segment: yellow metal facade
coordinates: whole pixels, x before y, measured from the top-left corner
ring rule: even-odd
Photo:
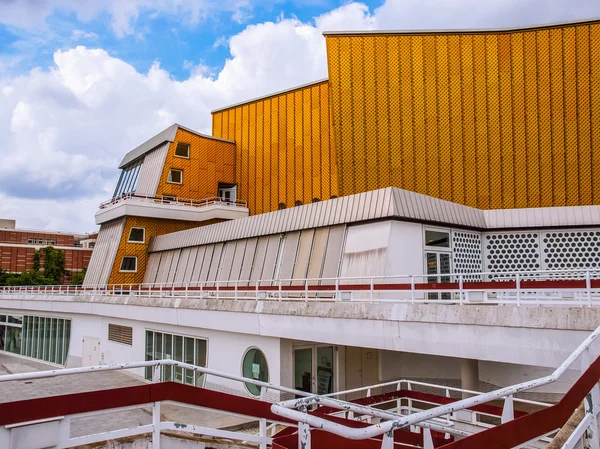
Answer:
[[[600,23],[594,22],[519,31],[458,33],[327,35],[330,92],[340,195],[347,195],[388,186],[396,186],[462,204],[485,209],[588,205],[600,203]],[[222,125],[215,128],[217,135]]]
[[[327,82],[322,82],[213,113],[213,136],[236,141],[236,182],[238,186],[238,199],[247,200],[251,215],[277,210],[280,202],[289,207],[294,207],[296,200],[306,204],[316,199],[325,200],[338,195],[336,159],[330,117],[329,91]]]
[[[174,142],[170,145],[157,191],[157,195],[166,195],[191,199],[202,199],[217,196],[218,182],[235,183],[235,144],[200,136],[180,128],[177,131]],[[190,155],[189,159],[174,156],[178,142],[190,144]],[[167,182],[169,173],[172,168],[181,169],[183,172],[182,185]]]
[[[152,218],[128,216],[126,221],[112,269],[109,284],[135,284],[142,283],[144,278],[148,257],[147,251],[149,242],[152,237],[220,222],[221,220],[209,220],[202,222],[194,222],[175,220]],[[137,257],[137,272],[120,272],[122,260],[126,256],[133,256]],[[132,227],[145,228],[145,243],[132,243],[128,242],[130,233]]]

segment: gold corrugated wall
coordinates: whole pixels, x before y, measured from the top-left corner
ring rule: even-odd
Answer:
[[[454,33],[326,35],[333,122],[341,195],[347,195],[392,185],[482,209],[566,206],[600,204],[600,30],[600,22],[592,22],[518,31]]]
[[[148,257],[147,249],[151,238],[157,236],[188,229],[221,222],[222,220],[216,219],[199,222],[153,218],[128,216],[126,220],[109,281],[110,284],[135,284],[142,283],[144,278]],[[124,256],[137,256],[137,272],[133,273],[127,272],[120,272],[121,263]],[[138,227],[145,228],[145,243],[128,243],[130,232],[132,227]]]
[[[167,195],[190,199],[202,199],[217,196],[218,182],[229,183],[235,183],[235,145],[229,142],[225,142],[200,136],[180,128],[176,132],[175,141],[170,144],[156,195]],[[183,181],[181,185],[167,183],[170,168],[175,168],[183,170]],[[190,144],[190,158],[188,159],[174,156],[176,147],[179,142]]]
[[[256,214],[277,210],[280,202],[289,207],[293,207],[297,199],[304,204],[310,203],[314,198],[325,200],[338,195],[336,158],[330,119],[329,91],[327,82],[322,82],[213,113],[213,136],[236,141],[236,180],[238,187],[238,199],[247,200],[251,214]]]

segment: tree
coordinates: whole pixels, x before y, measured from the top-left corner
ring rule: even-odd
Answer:
[[[83,271],[79,272],[73,274],[71,282],[71,285],[82,285],[85,277],[86,272],[86,268],[84,268]]]
[[[50,284],[60,284],[62,276],[66,273],[65,266],[65,254],[63,250],[57,250],[51,246],[43,247],[44,255],[44,277],[50,281]]]

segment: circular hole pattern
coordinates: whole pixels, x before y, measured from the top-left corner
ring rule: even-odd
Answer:
[[[481,236],[478,234],[466,232],[453,232],[453,246],[454,272],[459,273],[467,273],[480,272],[482,271],[481,248]],[[465,280],[479,280],[480,276],[465,276]]]

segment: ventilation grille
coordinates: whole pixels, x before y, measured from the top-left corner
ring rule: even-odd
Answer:
[[[477,273],[482,271],[482,257],[481,236],[475,233],[460,231],[455,231],[452,236],[453,240],[454,273]],[[481,280],[481,276],[477,275],[463,276],[464,280],[474,281]]]
[[[591,230],[577,230],[579,231],[555,232],[545,232],[542,236],[542,243],[544,262],[547,270],[592,270],[600,268],[600,232]],[[571,273],[565,277],[583,277],[585,273]]]
[[[485,240],[486,259],[485,260],[485,270],[492,272],[507,272],[528,271],[533,272],[541,269],[539,237],[539,233],[509,233],[505,234],[490,234],[486,235]],[[493,275],[489,277],[493,279],[498,277]]]
[[[132,346],[132,327],[113,324],[108,324],[108,340],[111,341],[127,345]]]

